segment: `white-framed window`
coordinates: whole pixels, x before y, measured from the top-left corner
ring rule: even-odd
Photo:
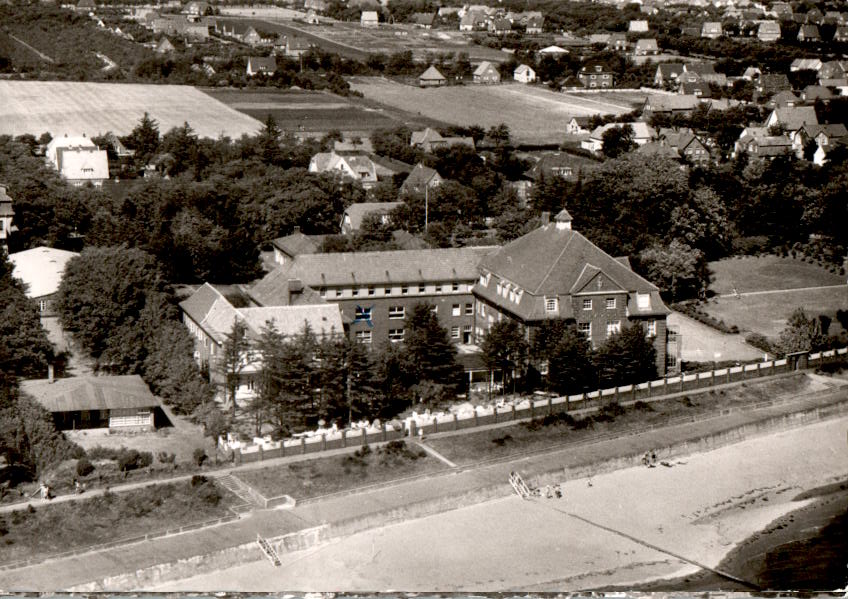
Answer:
[[[582,309],[585,310],[592,310],[592,299],[583,299],[582,302]]]
[[[637,298],[637,308],[640,310],[650,310],[650,294],[641,294],[637,293],[636,300]]]
[[[546,312],[558,312],[558,298],[554,297],[545,297],[545,308]]]
[[[649,320],[646,324],[646,330],[647,336],[651,337],[655,337],[657,334],[657,324],[656,320]]]
[[[353,288],[351,291],[352,296],[356,297],[357,296],[359,295],[359,289],[357,288]]]
[[[388,334],[390,342],[398,342],[403,341],[404,337],[404,329],[390,329]]]
[[[365,330],[361,331],[355,331],[355,339],[357,343],[367,344],[371,344],[372,340],[372,330]]]
[[[363,307],[357,306],[355,310],[355,320],[371,320],[372,312],[372,307]]]
[[[47,304],[48,304],[47,300],[39,300],[39,310],[44,313],[47,309]]]
[[[384,294],[387,296],[392,294],[392,288],[390,287],[385,287],[384,290]]]
[[[461,314],[461,308],[460,304],[453,304],[452,307],[452,316],[460,316]]]
[[[451,338],[454,339],[459,339],[460,337],[460,327],[458,326],[455,326],[451,327]]]
[[[611,336],[617,334],[621,332],[621,325],[620,321],[612,321],[607,324],[607,336]]]
[[[426,292],[426,285],[422,284],[419,284],[418,288],[418,292],[422,294]]]
[[[503,283],[500,281],[499,280],[496,287],[496,291],[498,295],[502,294],[503,288]]]
[[[578,324],[578,332],[588,337],[591,337],[591,322],[582,322]]]
[[[606,309],[616,309],[616,298],[607,298],[606,301]]]
[[[369,287],[368,288],[368,294],[369,296],[373,296],[376,294],[376,290],[375,287],[371,286]]]
[[[388,314],[390,319],[401,319],[405,318],[405,306],[390,306],[388,310]]]
[[[466,316],[475,314],[474,313],[473,303],[466,303],[465,308],[464,312]]]
[[[401,294],[404,295],[408,295],[409,293],[409,287],[407,286],[402,286],[401,289]]]

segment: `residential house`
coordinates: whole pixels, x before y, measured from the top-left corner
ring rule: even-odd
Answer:
[[[21,381],[21,389],[35,400],[50,413],[57,429],[61,431],[100,428],[108,428],[116,431],[139,430],[154,430],[156,425],[156,413],[161,410],[161,403],[152,393],[139,375],[103,376],[90,375],[70,378],[31,380]]]
[[[702,24],[701,33],[701,37],[705,38],[716,39],[723,35],[722,24],[719,22],[706,22]]]
[[[585,174],[598,166],[597,162],[584,157],[564,152],[544,152],[533,166],[526,174],[530,182],[537,182],[541,176],[548,178],[558,177],[575,183],[581,174]]]
[[[581,135],[590,133],[589,125],[590,123],[590,117],[584,117],[572,117],[566,126],[566,132],[571,135]]]
[[[727,86],[727,78],[725,74],[715,72],[713,63],[705,62],[694,62],[690,63],[684,63],[683,73],[680,75],[679,80],[692,83],[700,81],[708,83],[712,83],[721,86]]]
[[[623,126],[629,124],[633,130],[633,140],[636,145],[643,145],[649,142],[656,137],[656,131],[645,122],[637,121],[638,122],[624,123],[611,123],[598,127],[592,131],[588,139],[581,141],[581,148],[588,150],[596,154],[602,152],[603,148],[603,134],[610,129]],[[680,96],[670,96],[668,97],[675,98]]]
[[[80,254],[64,250],[42,246],[10,254],[9,259],[13,267],[13,276],[24,282],[27,296],[35,302],[42,318],[56,316],[55,302],[67,262]]]
[[[750,66],[746,68],[741,77],[747,81],[757,81],[762,74],[761,68]]]
[[[803,42],[821,42],[821,37],[819,31],[818,26],[813,24],[805,24],[800,27],[797,37],[798,41]]]
[[[659,50],[656,39],[650,38],[652,39],[638,39],[634,49],[634,56],[642,56],[655,55],[659,53]]]
[[[757,36],[760,41],[766,43],[774,42],[780,39],[781,35],[781,31],[779,23],[775,21],[764,21],[758,24]]]
[[[813,159],[814,164],[821,166],[827,163],[829,159],[828,157],[834,150],[841,150],[844,152],[848,147],[848,142],[843,139],[837,139],[825,146],[821,145],[818,146],[814,154]]]
[[[410,16],[410,21],[415,27],[427,29],[431,29],[437,17],[437,13],[415,13]]]
[[[662,63],[657,66],[657,71],[654,80],[655,87],[664,88],[676,86],[679,77],[683,72],[683,63]]]
[[[660,374],[666,374],[666,317],[670,312],[661,299],[658,288],[632,271],[627,264],[607,254],[571,227],[571,216],[563,209],[551,224],[544,221],[541,227],[488,254],[480,262],[478,279],[472,290],[477,303],[476,337],[482,340],[495,323],[508,319],[523,324],[528,342],[533,342],[541,326],[548,321],[565,321],[572,324],[597,347],[629,325],[642,325],[646,335],[653,339],[657,355],[657,369]]]
[[[107,152],[94,146],[67,146],[56,148],[56,167],[60,175],[72,185],[79,186],[90,184],[96,187],[101,187],[105,181],[109,179],[108,156]]]
[[[209,4],[205,2],[192,1],[187,3],[181,10],[181,14],[192,16],[203,16],[211,12],[211,8]]]
[[[672,115],[677,114],[689,114],[702,103],[701,99],[694,95],[683,95],[653,94],[647,97],[643,109],[643,118],[649,120],[653,115],[660,114]]]
[[[489,21],[488,26],[489,32],[495,35],[504,35],[509,34],[512,30],[512,23],[508,19],[502,18],[494,18]]]
[[[827,102],[834,98],[835,94],[827,87],[816,85],[808,85],[800,94],[805,103],[812,103],[818,100]]]
[[[428,153],[432,153],[437,149],[443,147],[448,147],[454,145],[467,145],[473,149],[476,147],[473,138],[469,137],[447,137],[443,136],[436,130],[429,127],[422,131],[414,131],[412,132],[410,145],[423,151]]]
[[[360,21],[361,26],[370,28],[379,27],[379,19],[377,11],[362,11]]]
[[[258,75],[272,76],[276,71],[277,65],[276,58],[272,56],[266,57],[258,57],[250,56],[247,60],[246,74],[251,77]]]
[[[351,340],[368,345],[379,346],[387,342],[402,342],[406,336],[405,320],[416,303],[430,304],[441,325],[449,331],[451,342],[471,344],[475,319],[474,298],[471,291],[477,278],[477,265],[493,248],[460,248],[300,255],[289,264],[269,273],[251,289],[251,297],[262,306],[274,306],[287,291],[288,281],[295,279],[314,289],[328,302],[338,305],[345,321],[350,323],[349,334]]]
[[[788,135],[772,135],[768,127],[747,127],[740,135],[734,146],[733,157],[746,153],[752,158],[769,159],[779,156],[792,154],[792,142]]]
[[[711,157],[710,149],[703,140],[698,137],[691,129],[685,128],[679,129],[661,129],[659,133],[659,138],[661,143],[674,150],[679,156],[684,158],[689,162],[693,164],[704,164],[710,161]]]
[[[806,146],[811,140],[816,143],[817,147],[824,147],[826,150],[837,141],[845,141],[848,136],[848,130],[845,125],[841,123],[835,124],[813,125],[804,125],[790,135],[794,150],[800,159],[803,157],[804,150]]]
[[[413,166],[403,162],[387,157],[378,155],[372,152],[365,152],[374,165],[378,181],[389,180],[395,183],[401,175],[407,175],[412,171]]]
[[[791,6],[788,2],[776,2],[771,4],[771,10],[772,14],[779,19],[784,20],[788,20],[792,19],[793,13]]]
[[[15,213],[13,207],[13,201],[7,194],[7,189],[5,185],[0,184],[0,252],[6,252],[8,249],[8,240],[12,234],[18,230],[12,223]]]
[[[514,71],[513,77],[515,81],[518,81],[524,83],[533,83],[536,79],[536,74],[534,70],[529,66],[525,64],[521,64]]]
[[[602,45],[605,46],[609,46],[611,37],[610,33],[604,33],[602,34],[590,34],[588,38],[589,44],[593,46],[598,46]]]
[[[697,82],[683,82],[679,89],[679,94],[683,95],[692,96],[703,99],[708,99],[712,97],[711,89],[706,82],[699,81]]]
[[[431,65],[419,76],[419,83],[420,87],[437,87],[447,85],[447,80],[439,71],[435,66]]]
[[[493,84],[500,83],[500,73],[495,65],[487,61],[482,61],[473,73],[473,82],[479,84]]]
[[[474,11],[465,13],[460,19],[459,30],[465,32],[470,32],[478,30],[485,27],[486,23],[486,16],[482,13]]]
[[[806,23],[812,23],[817,25],[824,22],[824,14],[817,8],[813,6],[806,14]]]
[[[648,20],[630,20],[628,30],[631,33],[640,33],[647,32],[649,29]]]
[[[338,305],[327,303],[295,277],[283,281],[275,295],[275,302],[272,306],[248,307],[236,308],[222,292],[207,283],[180,304],[183,322],[195,341],[194,358],[201,367],[209,370],[210,381],[221,385],[225,380],[218,367],[224,353],[224,345],[236,322],[242,323],[245,327],[248,340],[254,342],[260,337],[262,329],[270,322],[286,340],[295,338],[307,328],[320,339],[337,337],[345,334],[345,327]],[[237,400],[249,400],[255,397],[258,379],[261,369],[261,359],[254,355],[245,355],[235,382]],[[279,272],[287,267],[283,266],[273,272]],[[289,266],[301,258],[297,257]]]
[[[818,72],[822,67],[823,63],[821,59],[817,58],[797,58],[799,59],[794,59],[790,65],[790,71],[793,72],[804,70],[810,70]]]
[[[622,33],[611,33],[609,37],[608,48],[617,51],[626,51],[629,47],[629,43],[627,39],[626,34]]]
[[[795,106],[797,107],[775,108],[766,120],[765,127],[770,128],[779,125],[788,133],[798,131],[803,125],[819,125],[814,106]]]
[[[153,51],[159,54],[166,54],[174,52],[175,48],[171,42],[166,38],[162,38],[157,44]]]
[[[321,247],[324,235],[307,235],[301,232],[299,227],[296,226],[291,234],[280,238],[274,239],[271,243],[274,254],[274,262],[279,265],[284,265],[292,260],[297,256],[303,254],[311,254],[318,253]]]
[[[610,88],[614,87],[614,75],[605,64],[596,62],[591,62],[583,65],[578,73],[578,78],[583,85],[588,88]]]
[[[525,33],[528,35],[540,35],[543,30],[544,20],[544,16],[538,15],[540,16],[533,16],[528,18],[525,25]]]
[[[438,187],[444,180],[436,170],[419,163],[413,169],[404,181],[399,190],[401,194],[408,194],[423,195],[429,190]]]
[[[403,205],[403,202],[397,201],[392,202],[376,202],[354,203],[348,206],[343,213],[340,225],[340,231],[342,235],[349,235],[359,231],[366,216],[373,215],[378,216],[383,224],[388,224],[390,217],[390,213],[397,208]]]
[[[818,70],[818,76],[820,80],[839,79],[846,77],[846,68],[848,68],[848,61],[841,61],[833,60],[831,61],[823,62]]]
[[[760,78],[756,86],[756,90],[761,94],[765,96],[771,96],[784,91],[791,92],[792,87],[786,74],[780,73],[763,73]]]
[[[774,95],[771,99],[771,104],[777,108],[782,108],[793,107],[800,103],[800,99],[791,91],[785,90]]]
[[[843,43],[848,41],[848,26],[838,26],[834,32],[833,41]]]
[[[309,165],[309,172],[323,173],[328,172],[338,173],[344,177],[348,177],[360,182],[365,189],[371,189],[378,182],[375,164],[364,154],[358,154],[342,155],[332,151],[319,153],[313,156]]]

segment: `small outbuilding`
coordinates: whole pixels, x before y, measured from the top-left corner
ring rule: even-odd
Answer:
[[[437,87],[446,85],[447,80],[439,71],[436,67],[431,65],[419,77],[419,83],[420,87]]]
[[[513,77],[515,81],[518,81],[524,83],[533,83],[536,79],[536,74],[534,70],[529,66],[525,64],[521,64],[514,71]]]
[[[473,82],[480,84],[493,84],[500,83],[501,78],[500,73],[496,67],[489,61],[482,61],[473,74]]]

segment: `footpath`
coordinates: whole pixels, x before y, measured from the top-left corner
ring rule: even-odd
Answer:
[[[4,591],[115,590],[140,590],[164,582],[263,557],[256,543],[258,534],[267,539],[277,539],[278,550],[294,550],[370,528],[421,517],[512,494],[508,479],[510,472],[519,471],[529,483],[543,484],[558,477],[576,478],[637,464],[644,452],[655,450],[661,458],[707,450],[753,436],[848,414],[848,388],[842,387],[769,405],[720,414],[710,418],[586,444],[564,447],[542,454],[527,455],[491,463],[452,469],[430,476],[368,490],[338,494],[299,502],[294,508],[253,511],[239,520],[185,533],[0,572],[0,588]],[[285,536],[294,538],[290,544]]]

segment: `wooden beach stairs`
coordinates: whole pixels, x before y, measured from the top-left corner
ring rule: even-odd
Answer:
[[[526,499],[531,496],[531,492],[523,479],[517,472],[510,472],[509,481],[514,490],[522,499]]]
[[[281,561],[276,551],[267,540],[263,539],[258,533],[257,536],[257,542],[265,555],[274,566],[277,567],[281,566]]]

